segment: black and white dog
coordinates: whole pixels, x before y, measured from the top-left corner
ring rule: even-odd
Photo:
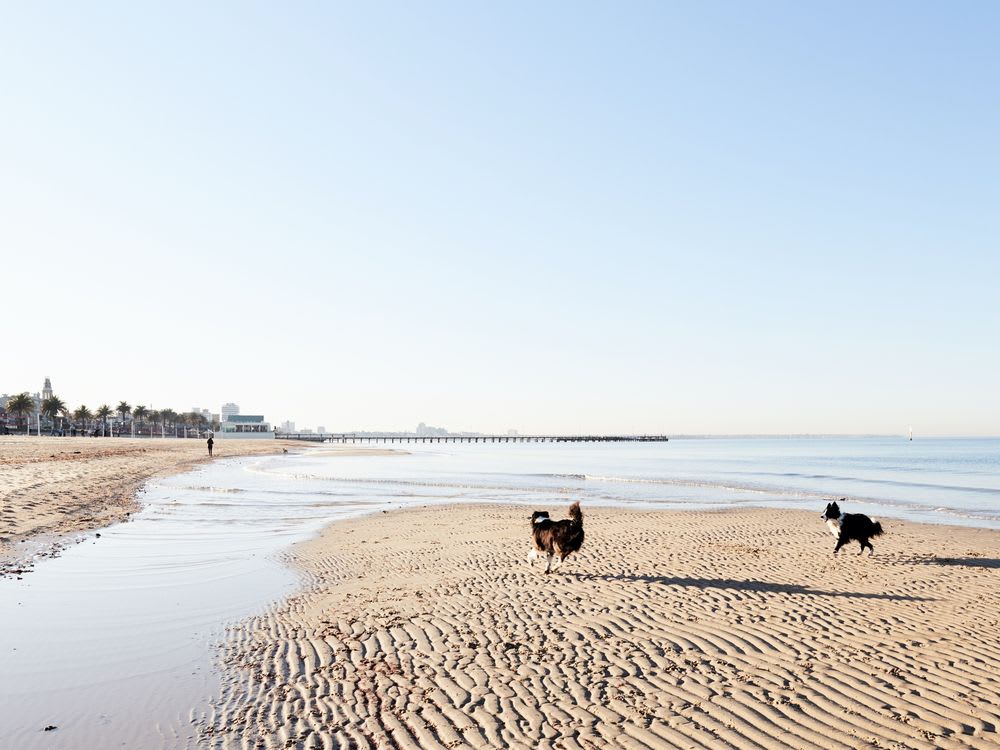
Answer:
[[[533,548],[529,554],[528,560],[531,565],[541,552],[547,556],[546,574],[552,570],[552,562],[554,555],[559,557],[558,565],[560,566],[566,557],[580,549],[584,540],[583,519],[579,502],[575,502],[569,509],[569,519],[552,522],[547,511],[534,511],[531,517],[532,540]]]
[[[852,514],[842,513],[836,501],[831,501],[822,515],[830,531],[838,540],[834,551],[834,555],[848,542],[852,540],[858,541],[861,547],[858,555],[862,554],[867,546],[871,556],[875,553],[869,539],[883,534],[883,528],[879,522],[874,522],[867,516],[863,514]]]

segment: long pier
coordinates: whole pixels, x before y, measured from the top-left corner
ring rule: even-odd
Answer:
[[[347,433],[278,433],[277,437],[282,439],[339,443],[544,443],[575,443],[586,442],[590,443],[619,442],[667,442],[669,438],[663,435],[488,435],[468,436],[458,435],[436,436],[396,435],[362,435]]]

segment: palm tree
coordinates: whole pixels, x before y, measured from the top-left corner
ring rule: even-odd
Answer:
[[[103,404],[96,410],[96,417],[102,420],[102,436],[105,436],[107,432],[107,417],[114,413],[108,405]]]
[[[150,426],[150,437],[153,437],[153,429],[157,424],[161,424],[161,437],[162,435],[162,427],[161,420],[162,416],[160,411],[153,410],[149,412]]]
[[[54,395],[42,401],[41,409],[41,413],[50,418],[52,422],[52,427],[49,434],[54,433],[56,419],[66,412],[67,408],[64,402],[58,397]]]
[[[35,410],[35,402],[28,392],[23,392],[10,397],[7,403],[6,410],[10,413],[15,415],[15,417],[25,419],[25,427],[27,433],[30,428],[27,421],[27,416]]]
[[[127,401],[119,401],[117,406],[115,407],[115,411],[121,414],[122,420],[122,426],[124,429],[125,423],[125,417],[132,413],[132,408]],[[121,433],[120,429],[118,434],[122,434]]]
[[[121,417],[122,426],[124,429],[124,424],[127,416],[132,412],[132,408],[127,402],[123,400],[117,406],[115,410]],[[121,429],[118,434],[121,435]]]
[[[139,424],[139,434],[141,435],[143,424],[143,418],[149,414],[149,410],[143,405],[135,406],[132,412],[133,418],[138,420]]]
[[[190,412],[183,415],[183,420],[185,424],[190,426],[196,430],[199,430],[204,418],[199,412]],[[187,437],[186,432],[184,437]]]
[[[161,410],[161,416],[164,422],[164,423],[171,424],[174,428],[174,435],[176,438],[176,421],[178,416],[176,412],[169,408]]]
[[[93,418],[93,414],[85,405],[81,405],[73,414],[74,419],[75,419],[81,423],[81,432],[86,432],[88,427],[88,422]]]

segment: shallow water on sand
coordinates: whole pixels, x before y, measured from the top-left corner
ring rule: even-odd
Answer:
[[[0,748],[185,747],[192,746],[191,707],[206,704],[217,692],[212,646],[221,639],[225,624],[248,615],[293,589],[297,576],[275,559],[278,552],[335,518],[369,511],[368,503],[348,501],[331,506],[329,498],[268,492],[269,480],[251,472],[283,457],[225,461],[182,475],[153,482],[142,497],[145,508],[130,522],[85,535],[85,542],[68,548],[56,559],[40,561],[33,572],[0,583]]]

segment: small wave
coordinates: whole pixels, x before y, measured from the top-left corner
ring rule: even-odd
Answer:
[[[235,494],[247,492],[247,490],[239,488],[232,488],[213,486],[177,486],[172,489],[182,490],[204,492],[224,493]]]
[[[905,488],[912,488],[959,492],[970,492],[1000,496],[1000,488],[964,485],[958,485],[928,482],[917,482],[891,479],[809,473],[789,472],[754,472],[754,474],[762,476],[773,476],[843,482],[856,482],[866,484],[877,484]]]
[[[596,475],[585,475],[586,480],[598,482],[657,485],[676,487],[687,487],[753,494],[791,496],[805,498],[815,497],[820,498],[828,496],[828,493],[820,493],[812,491],[787,488],[769,487],[762,487],[753,485],[707,480],[652,478],[620,477]]]
[[[309,474],[302,474],[271,472],[257,472],[273,477],[312,481],[379,486],[409,486],[466,490],[487,490],[508,492],[513,491],[533,491],[539,488],[528,486],[521,487],[510,485],[491,485],[454,482],[362,477],[340,477]]]

